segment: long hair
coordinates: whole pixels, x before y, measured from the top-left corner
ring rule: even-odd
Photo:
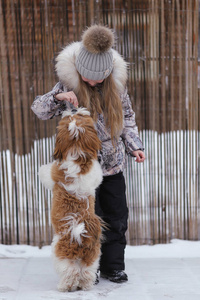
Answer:
[[[106,128],[110,131],[111,137],[113,144],[115,144],[115,142],[119,137],[122,131],[123,127],[123,118],[122,103],[115,83],[113,78],[111,73],[101,84],[94,87],[89,86],[89,84],[83,81],[79,74],[79,88],[77,92],[77,98],[78,96],[80,106],[86,107],[89,110],[94,121],[97,121],[98,113],[104,115],[105,125],[106,123]]]

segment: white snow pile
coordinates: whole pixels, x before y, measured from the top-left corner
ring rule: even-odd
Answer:
[[[137,246],[127,246],[125,254],[126,259],[145,258],[182,258],[186,257],[188,258],[192,257],[196,257],[200,258],[200,241],[188,241],[182,240],[174,239],[168,244],[159,244],[151,246],[147,245]],[[0,244],[0,258],[13,258],[42,257],[51,257],[51,246],[45,246],[40,249],[36,246],[20,245],[6,245]]]

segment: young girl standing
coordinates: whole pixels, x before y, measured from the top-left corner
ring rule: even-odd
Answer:
[[[99,161],[102,167],[104,178],[102,183],[96,193],[96,212],[107,224],[108,229],[104,231],[105,240],[102,245],[102,254],[100,264],[101,277],[120,283],[129,280],[124,270],[125,269],[124,258],[124,252],[126,244],[125,233],[127,229],[128,210],[126,201],[125,188],[125,183],[123,172],[125,161],[125,151],[130,155],[136,157],[136,162],[140,163],[145,160],[142,143],[138,135],[138,131],[135,120],[135,115],[132,109],[130,99],[126,89],[127,73],[127,65],[119,53],[112,48],[114,41],[114,34],[109,28],[98,25],[93,25],[86,30],[83,34],[81,42],[74,42],[63,49],[56,59],[56,69],[59,81],[50,92],[42,96],[37,96],[34,101],[31,108],[38,117],[43,120],[49,119],[61,114],[65,109],[81,106],[86,107],[90,112],[95,122],[98,135],[102,143],[102,148],[98,155]]]

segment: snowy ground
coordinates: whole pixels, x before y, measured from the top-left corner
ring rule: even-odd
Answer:
[[[170,244],[165,245],[145,246],[128,246],[126,252],[126,271],[129,277],[128,283],[118,284],[112,283],[106,280],[100,279],[100,283],[91,290],[86,292],[80,291],[69,293],[62,293],[57,291],[56,284],[58,279],[51,262],[51,250],[49,245],[40,250],[36,247],[26,246],[21,245],[17,246],[10,246],[0,245],[0,300],[42,300],[46,299],[57,300],[101,300],[105,299],[116,300],[166,300],[170,299],[181,300],[200,300],[200,242],[193,242],[176,240],[172,240]]]

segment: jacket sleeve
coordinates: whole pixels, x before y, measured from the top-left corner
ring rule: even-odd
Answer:
[[[56,94],[64,92],[64,90],[63,85],[59,81],[53,88],[50,92],[46,93],[47,94],[37,96],[31,106],[32,111],[36,114],[39,119],[44,120],[50,119],[61,114],[65,110],[70,106],[70,103],[66,101],[58,101],[55,97]]]
[[[139,149],[143,151],[144,149],[143,144],[139,137],[138,132],[138,128],[136,124],[135,118],[135,114],[132,108],[132,107],[129,95],[127,94],[127,90],[125,90],[125,92],[121,95],[123,112],[124,114],[124,128],[121,136],[123,140],[125,145],[126,151],[128,154],[132,155],[132,152]]]

